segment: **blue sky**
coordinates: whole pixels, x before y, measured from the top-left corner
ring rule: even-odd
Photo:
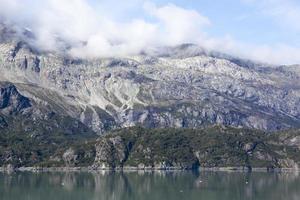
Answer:
[[[186,1],[188,3],[186,5],[184,1],[178,0],[176,3],[187,7],[191,9],[196,9],[205,16],[207,16],[212,22],[211,26],[207,28],[207,32],[211,34],[219,37],[226,34],[230,35],[236,39],[252,43],[264,43],[271,44],[275,42],[284,42],[293,43],[296,38],[296,34],[287,33],[279,24],[275,23],[273,19],[265,15],[254,5],[248,4],[244,2],[237,0],[226,0],[212,1],[208,0]]]
[[[292,0],[214,0],[151,0],[160,7],[170,3],[186,9],[199,11],[198,12],[202,15],[206,16],[211,22],[210,26],[206,27],[205,31],[212,36],[221,37],[228,35],[238,40],[246,43],[271,45],[275,43],[282,43],[295,46],[300,46],[300,34],[299,30],[287,24],[285,25],[281,22],[276,17],[269,13],[265,13],[262,9],[267,9],[264,4],[270,4],[269,9],[274,9],[271,4],[275,4],[274,7],[284,4],[299,10],[300,12],[300,1]],[[145,17],[140,5],[146,1],[134,0],[126,0],[121,3],[117,0],[108,1],[98,0],[89,0],[96,5],[104,6],[105,4],[106,9],[115,6],[121,7],[118,9],[122,13],[120,18]],[[297,17],[295,20],[297,24]]]

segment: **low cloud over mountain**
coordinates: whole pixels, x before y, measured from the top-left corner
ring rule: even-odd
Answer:
[[[300,63],[300,49],[296,46],[292,46],[281,43],[274,43],[274,45],[254,44],[237,40],[229,34],[224,34],[224,36],[213,36],[208,33],[209,28],[215,25],[213,21],[200,13],[197,9],[185,8],[170,3],[166,4],[156,4],[150,1],[138,0],[130,0],[125,2],[113,1],[109,3],[107,1],[79,0],[46,0],[42,1],[30,0],[0,0],[0,17],[6,24],[13,25],[18,32],[22,32],[25,29],[33,33],[34,37],[27,39],[34,46],[41,50],[51,51],[66,50],[70,54],[77,57],[93,58],[98,57],[103,57],[126,56],[152,50],[158,46],[171,46],[186,43],[194,43],[211,50],[216,50],[242,57],[275,64],[291,64]],[[257,1],[247,1],[247,3],[253,4]],[[115,4],[115,7],[110,5]]]

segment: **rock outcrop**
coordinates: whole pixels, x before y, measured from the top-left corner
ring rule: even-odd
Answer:
[[[0,86],[0,109],[3,113],[7,113],[14,114],[18,113],[26,109],[27,108],[31,107],[31,104],[29,99],[23,96],[18,92],[16,87],[12,84],[8,83],[1,83]]]
[[[112,169],[118,167],[122,167],[128,156],[128,152],[127,148],[122,139],[120,136],[116,136],[118,137],[113,137],[108,139],[104,138],[100,139],[99,140],[96,145],[96,154],[95,161],[93,167],[93,168],[100,169]]]

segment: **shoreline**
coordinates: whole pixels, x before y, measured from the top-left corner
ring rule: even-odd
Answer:
[[[127,167],[113,169],[109,168],[101,168],[97,169],[90,167],[26,167],[14,168],[0,167],[0,172],[32,172],[36,173],[43,172],[172,172],[197,171],[202,172],[200,171],[209,172],[243,172],[247,173],[256,172],[276,173],[287,172],[299,172],[300,170],[296,168],[266,168],[268,167],[260,168],[251,168],[251,169],[244,167],[215,167],[209,168],[205,167],[201,167],[193,169],[185,169],[176,167],[162,168],[149,168]]]

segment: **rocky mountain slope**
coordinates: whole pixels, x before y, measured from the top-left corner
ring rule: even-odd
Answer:
[[[91,129],[95,133],[100,134],[115,128],[134,126],[140,124],[146,127],[201,127],[213,124],[220,124],[237,127],[245,127],[273,131],[281,129],[296,128],[300,127],[300,68],[296,66],[269,66],[235,58],[215,52],[208,52],[197,46],[189,44],[172,47],[164,47],[152,52],[143,53],[139,55],[123,58],[82,59],[69,56],[63,53],[53,52],[40,52],[33,48],[24,38],[34,37],[28,31],[24,31],[21,37],[16,37],[17,33],[2,25],[0,29],[0,81],[9,83],[26,101],[18,105],[14,109],[20,110],[34,107],[30,115],[35,119],[42,119],[53,113],[61,117],[68,117],[77,121]],[[10,112],[1,107],[0,111],[1,115]],[[7,97],[3,92],[2,101],[7,101]],[[6,86],[1,86],[1,91],[6,90]]]

